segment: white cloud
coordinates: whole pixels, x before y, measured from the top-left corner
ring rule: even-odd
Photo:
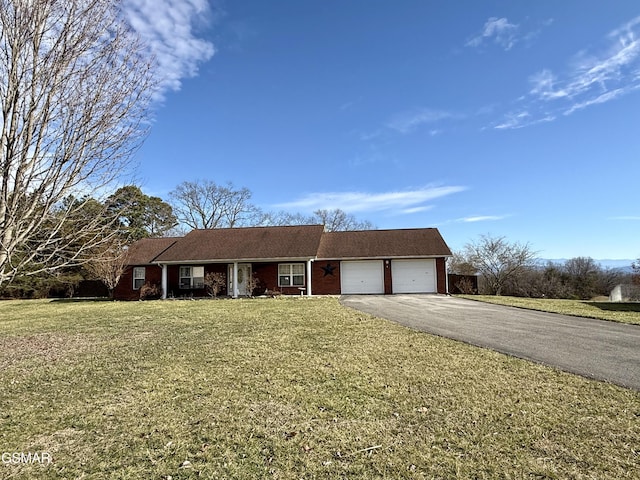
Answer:
[[[605,103],[616,98],[624,95],[630,91],[640,88],[640,84],[632,87],[622,88],[606,92],[596,97],[587,99],[583,101],[575,103],[569,108],[564,112],[564,115],[570,115],[576,111],[589,107],[589,106],[598,104]]]
[[[559,74],[545,68],[529,77],[530,87],[529,93],[518,101],[526,105],[520,109],[527,112],[527,119],[512,113],[505,114],[504,119],[493,126],[498,129],[517,128],[555,119],[562,115],[567,116],[589,107],[609,102],[622,97],[640,89],[640,15],[605,36],[604,42],[599,48],[581,51],[568,61],[566,72]]]
[[[497,221],[502,220],[508,217],[508,215],[502,215],[500,216],[471,216],[458,219],[458,222],[467,223],[473,223],[487,221]]]
[[[554,88],[557,81],[557,77],[549,69],[545,69],[529,77],[529,80],[532,85],[530,92],[532,95],[544,98],[557,98],[565,95],[561,91],[560,95]]]
[[[167,90],[180,90],[182,79],[197,76],[199,64],[209,60],[215,54],[215,48],[212,42],[198,36],[197,27],[204,19],[212,17],[213,13],[207,0],[124,0],[122,7],[124,16],[132,27],[147,44],[157,59],[159,79],[159,91],[157,95],[160,99]]]
[[[395,115],[387,122],[386,126],[391,129],[403,134],[411,133],[423,125],[436,123],[442,120],[456,118],[460,116],[450,112],[439,110],[425,108],[421,108],[410,111],[399,113]]]
[[[494,128],[499,129],[510,129],[521,128],[526,125],[527,121],[531,115],[525,111],[515,113],[509,113],[505,115],[505,119],[500,123],[494,126]]]
[[[411,214],[418,213],[430,210],[434,207],[432,205],[428,205],[426,206],[422,206],[409,208],[401,210],[400,213],[405,214]]]
[[[491,40],[496,44],[500,46],[505,50],[510,50],[518,40],[518,36],[519,25],[510,23],[507,18],[490,17],[486,22],[481,33],[475,36],[465,44],[466,46],[473,47],[479,47],[487,41]]]
[[[384,211],[391,210],[403,213],[414,213],[432,208],[432,206],[424,203],[443,197],[466,190],[463,186],[427,186],[419,189],[378,193],[360,192],[327,192],[311,193],[295,201],[274,205],[278,208],[310,212],[320,209],[341,209],[350,213],[363,212]]]

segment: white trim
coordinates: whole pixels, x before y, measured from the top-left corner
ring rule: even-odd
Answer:
[[[237,262],[233,262],[232,271],[232,298],[238,298],[238,286],[237,282],[238,272],[238,262],[236,261]]]
[[[200,289],[204,288],[204,265],[196,265],[191,264],[187,265],[180,265],[178,275],[178,288],[181,290],[189,290]],[[182,280],[189,278],[189,286],[184,286],[183,288]],[[183,275],[182,269],[186,269],[189,268],[189,276]],[[201,269],[202,276],[196,276],[196,269]],[[195,281],[197,279],[202,279],[202,284],[196,284]]]
[[[277,258],[258,258],[236,259],[193,260],[165,261],[151,263],[150,265],[157,265],[159,266],[163,264],[172,265],[184,265],[186,266],[195,264],[200,265],[218,264],[245,263],[251,264],[252,263],[295,263],[306,262],[310,260],[314,261],[315,257],[281,257]]]
[[[133,290],[140,290],[143,285],[144,287],[144,285],[146,281],[146,267],[142,266],[134,266],[132,270]],[[143,275],[142,277],[138,276],[136,276],[136,271],[140,271],[138,270],[142,269]],[[142,285],[136,287],[136,281],[139,280],[143,280]]]
[[[236,267],[235,274],[234,271],[234,264],[228,264],[227,273],[228,271],[228,292],[231,292],[231,296],[234,298],[245,295],[249,295],[246,289],[246,282],[244,288],[245,292],[240,292],[240,284],[238,284],[237,280],[239,277],[240,271],[244,269],[246,270],[246,279],[252,278],[253,273],[252,264],[244,262],[239,263],[235,263]],[[235,291],[235,297],[233,292]]]
[[[410,255],[406,256],[381,256],[359,257],[337,257],[317,258],[313,261],[351,261],[374,260],[382,260],[405,259],[428,259],[447,258],[451,258],[453,255]]]
[[[450,295],[449,288],[449,276],[448,267],[447,262],[448,264],[448,258],[445,258],[444,262],[445,282],[445,293],[446,295]],[[436,266],[436,283],[437,281],[437,264]],[[436,290],[437,288],[437,283],[436,285]]]
[[[310,296],[312,295],[312,260],[308,260],[307,262],[307,266],[306,270],[307,274],[307,295]]]
[[[285,262],[277,264],[277,274],[278,276],[277,281],[278,287],[296,287],[300,288],[305,287],[308,283],[308,279],[305,273],[306,268],[305,263],[301,262]],[[281,284],[281,277],[288,277],[291,282],[287,285]],[[293,266],[302,266],[302,273],[293,273]],[[294,283],[294,277],[300,277],[302,275],[303,283],[298,285]],[[283,265],[288,267],[288,273],[281,273],[280,269]]]

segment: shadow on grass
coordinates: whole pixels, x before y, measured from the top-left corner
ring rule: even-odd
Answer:
[[[585,304],[594,306],[602,310],[610,311],[629,312],[640,312],[640,302],[584,302]]]
[[[53,303],[82,303],[105,302],[111,302],[115,300],[107,297],[84,297],[82,298],[57,298],[49,300]]]

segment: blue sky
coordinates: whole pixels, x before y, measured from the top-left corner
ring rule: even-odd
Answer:
[[[594,257],[631,259],[640,257],[640,134],[640,4],[636,1],[457,1],[398,1],[362,0],[286,1],[126,0],[129,19],[158,55],[163,89],[159,93],[151,133],[137,156],[139,180],[145,192],[168,199],[168,192],[183,180],[208,179],[251,189],[254,203],[265,209],[308,213],[320,208],[340,208],[381,228],[438,227],[453,250],[485,233],[505,237],[511,241],[527,242],[544,258]]]

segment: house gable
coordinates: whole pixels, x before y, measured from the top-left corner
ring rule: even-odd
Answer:
[[[128,265],[148,265],[152,264],[157,256],[158,256],[169,248],[179,240],[179,238],[143,238],[132,244],[127,251],[127,261]]]

